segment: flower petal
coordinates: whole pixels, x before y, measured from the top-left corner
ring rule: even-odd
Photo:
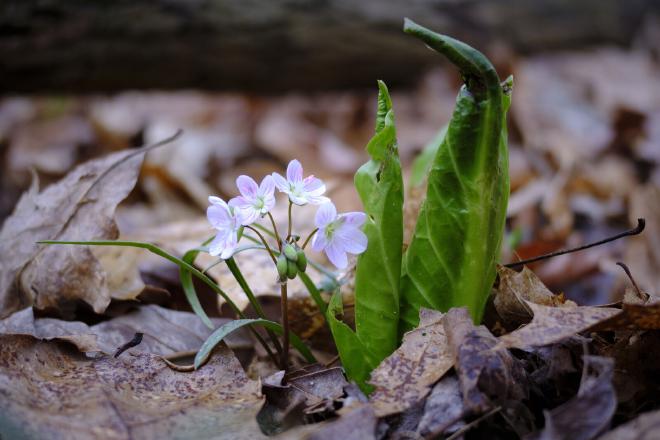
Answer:
[[[328,245],[328,241],[325,236],[325,229],[319,229],[316,233],[316,234],[312,240],[312,250],[316,251],[317,252],[321,252]]]
[[[293,194],[289,192],[289,198],[291,202],[297,205],[306,205],[308,202],[308,198],[303,196],[298,196]]]
[[[322,195],[326,189],[325,184],[321,180],[317,178],[312,175],[310,175],[303,180],[303,187],[305,192],[317,196]]]
[[[225,201],[218,197],[214,196],[209,196],[208,199],[209,203],[213,204],[214,205],[226,206],[227,205],[225,202]]]
[[[229,206],[231,206],[240,209],[245,209],[252,208],[253,204],[251,200],[243,196],[239,196],[232,198],[229,202]]]
[[[209,254],[213,256],[217,256],[221,254],[225,247],[225,243],[227,238],[227,234],[222,233],[218,233],[213,240],[209,245]]]
[[[226,229],[230,226],[232,219],[227,206],[223,201],[224,206],[215,204],[208,207],[207,210],[207,218],[209,222],[214,228],[219,229]]]
[[[329,245],[325,247],[325,252],[327,256],[331,263],[335,265],[339,269],[343,269],[347,267],[348,262],[346,253],[339,244],[333,241]]]
[[[278,173],[275,172],[271,174],[275,185],[281,193],[282,192],[288,192],[289,188],[289,185],[287,181],[283,176]]]
[[[275,186],[274,178],[270,175],[266,175],[262,181],[258,189],[257,194],[260,196],[272,196],[274,192]]]
[[[249,225],[253,223],[259,219],[261,215],[260,211],[255,209],[251,206],[240,210],[240,215],[238,219],[241,225]]]
[[[287,180],[293,183],[302,181],[302,177],[303,171],[301,163],[295,159],[288,164],[287,171]]]
[[[233,254],[236,248],[238,243],[237,235],[234,231],[226,237],[224,244],[224,248],[220,255],[221,259],[226,259],[230,258]]]
[[[328,197],[322,196],[307,196],[306,198],[309,203],[315,205],[323,205],[321,204],[331,203],[330,199]]]
[[[346,224],[342,224],[335,233],[334,239],[338,242],[345,251],[354,254],[361,254],[367,249],[368,239],[366,234],[359,229],[353,227]]]
[[[337,216],[337,212],[335,207],[332,202],[328,202],[321,205],[318,209],[315,216],[315,224],[319,229],[323,228],[335,220]]]
[[[252,199],[256,197],[259,188],[257,184],[251,177],[245,175],[241,175],[236,179],[236,184],[238,188],[241,195],[247,198]]]
[[[349,212],[339,215],[343,220],[344,224],[349,225],[356,228],[362,226],[365,222],[367,217],[365,213],[361,212]]]

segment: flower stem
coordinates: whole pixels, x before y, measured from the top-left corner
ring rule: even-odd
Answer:
[[[259,237],[271,256],[273,263],[276,264],[276,258],[273,253],[271,249],[263,235],[256,229],[251,226],[248,225],[244,227],[248,229],[249,229],[256,233],[258,237]]]
[[[292,229],[292,208],[293,204],[290,199],[289,201],[288,212],[288,225],[287,240],[291,237]]]
[[[269,211],[268,215],[272,224],[275,236],[277,241],[278,247],[281,252],[282,249],[282,245],[281,238],[279,234],[277,229],[276,224],[272,215]]]
[[[233,257],[225,260],[225,261],[232,274],[248,298],[256,313],[260,318],[267,319],[264,311],[254,294]],[[282,348],[276,335],[272,330],[266,329],[267,333],[280,356],[282,355]]]
[[[281,353],[281,368],[286,371],[288,369],[289,353],[289,331],[288,310],[288,306],[287,283],[285,282],[281,284],[281,310],[283,333],[283,349]]]
[[[311,239],[318,231],[320,229],[316,228],[310,233],[310,234],[304,242],[302,246],[303,251],[304,250]]]

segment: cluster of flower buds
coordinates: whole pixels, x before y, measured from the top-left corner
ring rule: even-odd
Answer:
[[[307,259],[303,249],[302,249],[295,243],[286,243],[283,247],[283,251],[278,257],[276,263],[278,274],[281,282],[283,282],[287,279],[294,279],[298,272],[305,272],[307,265]]]
[[[287,166],[286,178],[277,173],[266,176],[259,185],[250,176],[240,175],[236,182],[240,195],[231,199],[228,203],[217,197],[209,197],[210,206],[207,210],[207,217],[210,223],[217,232],[215,237],[209,246],[209,254],[225,259],[230,258],[237,248],[244,227],[248,227],[270,213],[276,202],[274,193],[276,188],[281,192],[287,194],[291,205],[320,205],[315,217],[316,229],[310,233],[310,239],[313,234],[312,249],[318,252],[324,251],[331,262],[341,270],[347,266],[347,253],[359,254],[365,251],[367,246],[367,238],[361,228],[366,220],[366,214],[359,212],[351,212],[338,214],[334,205],[324,194],[326,190],[325,184],[313,175],[303,178],[303,170],[299,161],[293,159]],[[304,272],[308,263],[304,250],[307,240],[301,249],[297,243],[297,236],[292,235],[290,230],[287,237],[277,237],[280,255],[276,260],[277,270],[281,281],[295,278],[298,272]],[[271,217],[273,228],[276,229],[275,222]],[[270,250],[268,243],[263,244]],[[271,232],[277,236],[277,230]]]

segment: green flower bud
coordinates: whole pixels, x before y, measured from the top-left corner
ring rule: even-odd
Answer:
[[[305,272],[307,265],[307,261],[306,256],[303,250],[302,249],[298,249],[297,254],[297,259],[296,263],[297,267],[300,272]]]
[[[298,255],[295,248],[290,244],[286,244],[283,249],[283,252],[287,259],[293,262],[296,262]]]
[[[288,269],[288,261],[285,256],[282,254],[277,258],[276,263],[278,274],[280,278],[280,279],[284,279],[287,277]]]
[[[291,261],[288,261],[288,265],[287,276],[289,279],[293,279],[296,277],[297,273],[298,272],[296,263]]]

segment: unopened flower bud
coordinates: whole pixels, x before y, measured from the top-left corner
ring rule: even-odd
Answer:
[[[298,257],[298,255],[295,248],[290,244],[286,244],[283,249],[283,252],[286,257],[289,261],[296,262]]]
[[[276,265],[278,274],[280,278],[280,279],[284,279],[287,277],[288,271],[288,261],[285,256],[283,254],[279,255],[276,261]]]
[[[296,262],[288,261],[287,264],[288,264],[287,277],[290,279],[294,279],[296,276],[298,271]]]
[[[307,261],[306,256],[303,250],[302,249],[298,249],[297,254],[297,258],[296,263],[297,267],[300,272],[305,272],[307,265]]]

